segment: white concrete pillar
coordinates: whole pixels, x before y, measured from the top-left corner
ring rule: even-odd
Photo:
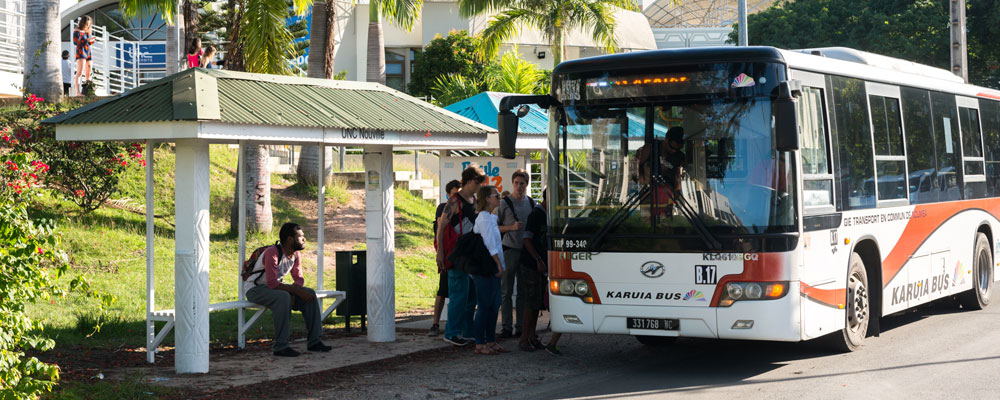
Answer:
[[[176,147],[175,184],[175,214],[176,220],[175,243],[175,368],[177,373],[207,373],[209,368],[209,184],[209,144],[204,140],[188,139],[178,141]]]
[[[394,238],[394,180],[392,147],[387,145],[366,146],[364,151],[365,181],[367,272],[367,296],[368,340],[374,342],[395,342],[395,296],[394,277],[395,251]]]

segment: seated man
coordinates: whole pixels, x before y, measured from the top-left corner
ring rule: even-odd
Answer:
[[[304,282],[301,271],[299,250],[304,249],[305,239],[302,229],[298,224],[284,223],[279,232],[279,245],[272,246],[263,252],[257,260],[252,274],[245,280],[246,300],[265,306],[271,310],[274,324],[275,338],[273,344],[273,352],[275,356],[295,357],[301,354],[289,346],[289,321],[292,309],[302,312],[308,331],[307,350],[317,352],[329,352],[332,348],[321,341],[322,328],[320,307],[314,290],[303,286]],[[290,273],[294,284],[284,284],[282,278]]]
[[[652,206],[653,212],[667,216],[672,215],[673,200],[675,195],[679,195],[681,191],[682,171],[684,167],[685,157],[683,152],[684,144],[684,131],[682,127],[672,127],[667,131],[665,140],[654,140],[653,144],[657,147],[659,170],[653,171],[653,146],[647,143],[639,148],[635,154],[638,161],[638,182],[642,185],[656,184],[656,190],[650,197],[648,201]]]

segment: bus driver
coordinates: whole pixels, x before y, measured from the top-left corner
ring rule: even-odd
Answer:
[[[652,166],[652,146],[646,144],[637,149],[636,156],[638,161],[639,181],[640,185],[649,185],[654,180],[657,184],[655,195],[655,204],[653,198],[650,199],[654,212],[664,214],[668,216],[672,215],[673,196],[681,191],[681,175],[685,160],[683,151],[684,145],[684,131],[682,127],[672,127],[667,131],[666,140],[653,140],[659,147],[659,172],[653,175]]]

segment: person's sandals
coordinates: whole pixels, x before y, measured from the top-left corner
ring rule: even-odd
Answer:
[[[477,345],[474,351],[476,353],[474,354],[487,355],[494,355],[499,354],[498,352],[484,345]]]
[[[530,352],[531,352],[535,351],[535,347],[529,342],[524,341],[520,342],[519,342],[518,346],[521,351]]]
[[[495,343],[490,346],[487,347],[498,353],[508,353],[511,351],[504,348],[498,344],[496,343]]]
[[[534,339],[531,339],[530,343],[534,348],[536,350],[543,350],[547,347],[536,338],[532,338]]]

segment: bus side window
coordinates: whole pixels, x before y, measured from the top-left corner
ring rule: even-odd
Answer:
[[[817,211],[833,207],[833,175],[831,169],[826,123],[823,105],[823,96],[822,89],[810,87],[803,87],[802,94],[799,100],[798,116],[801,134],[800,149],[802,159],[803,177],[803,203],[807,211],[811,208]]]
[[[873,208],[876,206],[874,178],[875,177],[873,147],[864,80],[835,76],[830,77],[834,128],[839,157],[839,164],[837,176],[840,201],[838,209],[849,210]]]
[[[879,200],[907,199],[906,159],[904,152],[899,100],[895,98],[875,95],[869,95],[869,101],[872,118]]]
[[[970,199],[976,199],[985,197],[984,159],[982,149],[982,137],[981,133],[979,111],[974,108],[964,107],[959,105],[959,120],[961,129],[962,145],[962,153],[965,189],[963,198]],[[968,103],[968,99],[962,98]]]
[[[986,186],[986,197],[992,197],[1000,196],[1000,102],[984,99],[979,99],[984,145],[984,150]]]
[[[934,182],[937,176],[937,165],[934,154],[934,141],[935,137],[931,128],[931,112],[929,91],[903,87],[901,91],[902,106],[905,129],[907,163],[909,167],[908,184],[911,204],[918,204],[929,203],[938,201],[938,193]]]
[[[962,188],[961,176],[959,132],[957,109],[955,95],[938,92],[931,92],[931,99],[935,144],[934,149],[937,162],[939,201],[962,200],[961,186]]]

